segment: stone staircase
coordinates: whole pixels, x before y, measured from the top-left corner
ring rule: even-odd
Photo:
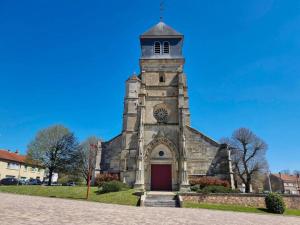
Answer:
[[[143,206],[148,207],[179,207],[179,204],[177,196],[174,193],[170,192],[151,192],[147,193],[144,201]]]

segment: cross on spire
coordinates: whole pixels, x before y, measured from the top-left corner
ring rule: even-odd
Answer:
[[[164,3],[164,1],[162,0],[160,2],[160,21],[164,20],[163,19]]]

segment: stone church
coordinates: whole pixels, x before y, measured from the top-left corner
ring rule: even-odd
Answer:
[[[183,69],[185,61],[182,51],[184,36],[163,22],[160,22],[140,36],[141,56],[139,60],[140,66],[140,74],[130,76],[126,82],[126,91],[124,99],[123,125],[122,133],[108,141],[101,144],[101,153],[97,158],[96,173],[117,173],[123,181],[139,190],[187,190],[189,186],[189,178],[195,176],[216,176],[222,179],[230,179],[230,157],[225,149],[218,143],[197,130],[191,127],[190,120],[189,102],[187,82],[187,77]]]

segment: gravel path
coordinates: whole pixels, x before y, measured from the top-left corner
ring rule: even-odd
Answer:
[[[40,197],[0,193],[0,225],[18,225],[22,224],[31,225],[39,224],[46,225],[56,225],[67,224],[71,225],[80,224],[90,225],[95,224],[118,224],[127,225],[141,224],[156,225],[160,224],[169,225],[201,224],[210,225],[220,224],[227,225],[300,225],[300,218],[275,215],[264,215],[248,213],[240,213],[200,209],[160,208],[143,208],[99,203],[82,201]]]

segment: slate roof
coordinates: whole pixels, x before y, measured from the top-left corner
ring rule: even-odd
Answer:
[[[175,30],[171,27],[167,25],[163,22],[160,22],[158,23],[147,31],[142,34],[141,37],[144,38],[156,36],[166,36],[179,37],[183,37],[183,34],[180,33]]]

